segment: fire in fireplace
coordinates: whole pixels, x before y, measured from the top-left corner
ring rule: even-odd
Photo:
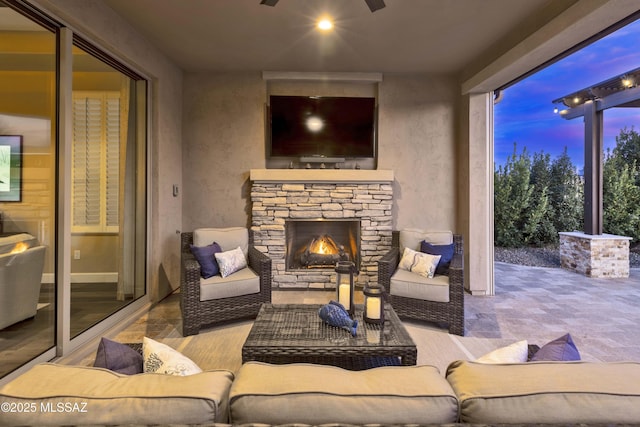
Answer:
[[[286,266],[287,270],[319,268],[334,268],[336,262],[349,260],[359,265],[360,221],[344,220],[327,220],[305,221],[291,220],[286,222]]]

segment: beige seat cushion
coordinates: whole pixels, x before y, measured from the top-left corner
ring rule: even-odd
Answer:
[[[209,245],[214,242],[218,243],[223,251],[233,250],[239,246],[247,257],[249,240],[248,229],[244,227],[229,227],[227,228],[203,228],[195,229],[193,233],[193,242],[194,246],[201,247]]]
[[[46,363],[37,365],[0,389],[0,403],[35,409],[34,411],[3,411],[1,425],[81,425],[156,424],[160,425],[175,424],[202,424],[227,421],[228,401],[228,392],[234,377],[232,372],[221,370],[204,372],[188,376],[179,376],[156,374],[123,375],[101,368],[59,365]]]
[[[337,367],[307,364],[273,365],[250,361],[241,367],[233,384],[230,394],[230,422],[237,424],[249,423],[280,424],[304,424],[317,425],[334,423],[351,424],[435,424],[456,422],[458,415],[457,400],[450,386],[435,367],[427,366],[384,367],[360,371],[348,371]]]
[[[605,425],[637,423],[640,419],[640,363],[540,362],[534,362],[518,364],[489,364],[458,361],[450,364],[446,375],[460,401],[461,417],[460,421],[464,423],[495,424],[600,424]]]
[[[224,278],[220,275],[216,275],[206,279],[200,278],[200,300],[203,301],[247,295],[260,292],[260,282],[259,277],[252,269],[247,267],[232,274]]]
[[[400,253],[402,254],[405,247],[418,251],[421,249],[421,242],[425,240],[430,243],[436,245],[445,245],[453,243],[453,232],[446,230],[423,230],[410,228],[412,229],[404,229],[399,231],[399,241]]]
[[[391,278],[391,294],[397,296],[439,302],[449,302],[449,277],[445,275],[436,275],[432,278],[427,278],[416,273],[398,268]]]

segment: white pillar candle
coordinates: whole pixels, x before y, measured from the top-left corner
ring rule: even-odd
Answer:
[[[381,300],[378,298],[367,298],[366,309],[366,316],[370,319],[374,319],[379,320],[380,316]]]
[[[339,300],[338,302],[344,306],[346,310],[350,310],[350,285],[348,284],[340,284],[339,287]]]

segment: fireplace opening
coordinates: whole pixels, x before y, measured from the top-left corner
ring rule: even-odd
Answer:
[[[352,261],[359,267],[360,237],[360,221],[356,220],[288,220],[285,228],[286,248],[286,270],[302,270],[318,268],[334,268],[337,261]]]

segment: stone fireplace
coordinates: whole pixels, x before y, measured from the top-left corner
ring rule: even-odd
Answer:
[[[273,286],[280,288],[335,288],[335,261],[344,258],[354,261],[359,268],[357,284],[363,287],[367,282],[377,282],[377,260],[391,248],[393,191],[393,172],[386,170],[285,169],[260,169],[251,171],[251,199],[253,244],[260,250],[269,255],[273,262]],[[329,254],[324,251],[332,247],[337,248],[336,253]],[[312,244],[323,248],[319,250],[307,248]]]

